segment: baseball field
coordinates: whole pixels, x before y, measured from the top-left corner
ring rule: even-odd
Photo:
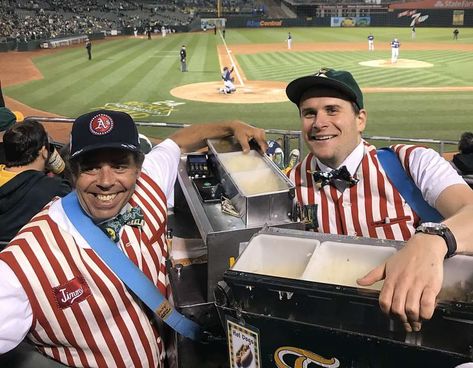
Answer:
[[[451,28],[417,28],[416,39],[411,39],[411,28],[372,28],[299,28],[227,29],[225,40],[220,33],[207,32],[174,34],[163,37],[155,34],[151,41],[143,37],[119,37],[93,42],[93,59],[89,61],[83,45],[60,49],[31,52],[16,52],[0,53],[0,77],[9,108],[31,115],[73,117],[96,108],[109,108],[130,112],[138,121],[157,122],[201,123],[230,119],[239,119],[260,127],[298,130],[299,126],[297,108],[285,98],[284,89],[288,82],[297,77],[314,73],[322,67],[351,70],[364,92],[368,117],[367,136],[377,135],[410,138],[457,140],[463,131],[473,130],[473,28],[460,28],[459,40],[453,40]],[[220,76],[221,68],[233,65],[235,69],[234,75],[237,92],[231,95],[220,94],[218,90],[223,86]],[[401,41],[400,58],[395,65],[390,62],[390,41],[396,37]],[[183,44],[187,46],[189,73],[180,73],[179,50]],[[165,137],[171,131],[143,126],[142,132],[154,137]],[[368,51],[367,37],[370,32],[375,36],[375,51]],[[287,49],[287,31],[293,36],[292,50]]]

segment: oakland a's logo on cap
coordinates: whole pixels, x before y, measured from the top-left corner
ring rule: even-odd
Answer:
[[[321,68],[319,71],[314,74],[314,76],[321,77],[323,77],[327,78],[326,74],[330,69],[325,68]]]
[[[113,119],[108,115],[104,114],[100,114],[95,116],[91,119],[89,126],[89,128],[92,134],[97,135],[104,135],[110,132],[113,128],[114,124]]]

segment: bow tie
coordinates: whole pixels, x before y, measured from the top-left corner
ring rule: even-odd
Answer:
[[[144,217],[141,208],[137,206],[130,209],[123,213],[118,215],[112,219],[109,220],[104,223],[98,225],[111,240],[115,242],[119,241],[119,233],[122,227],[125,225],[140,227],[144,225]]]
[[[337,181],[348,184],[350,187],[358,183],[359,179],[354,178],[350,173],[346,167],[347,166],[342,166],[341,168],[333,170],[329,172],[315,171],[313,172],[307,171],[312,174],[315,182],[320,183],[322,187],[328,184],[333,184]]]

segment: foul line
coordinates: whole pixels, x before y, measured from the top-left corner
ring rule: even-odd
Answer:
[[[235,73],[240,83],[240,86],[244,86],[244,83],[242,78],[239,72],[237,66],[236,68],[235,63],[231,55],[230,56],[230,51],[227,46],[226,42],[221,31],[219,29],[220,36],[222,40],[227,53],[229,60],[230,58],[231,63],[234,68]]]

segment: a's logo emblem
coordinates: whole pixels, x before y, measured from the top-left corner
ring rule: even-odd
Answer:
[[[92,134],[97,135],[104,135],[108,133],[113,129],[114,123],[111,117],[107,115],[103,114],[100,114],[95,116],[91,119],[89,127]]]
[[[340,363],[338,359],[334,358],[327,359],[321,356],[310,351],[299,348],[288,346],[284,346],[277,349],[274,354],[275,363],[278,368],[307,367],[305,368],[314,367],[336,368],[340,367]],[[294,365],[289,365],[284,359],[289,356],[291,356],[291,358],[287,360],[294,362]]]
[[[322,77],[329,78],[326,75],[326,73],[330,70],[326,68],[323,68],[321,69],[313,75],[318,77]]]
[[[70,280],[63,284],[53,288],[53,290],[57,304],[59,308],[64,309],[69,307],[86,299],[91,293],[89,288],[85,280],[80,276],[78,276]]]

